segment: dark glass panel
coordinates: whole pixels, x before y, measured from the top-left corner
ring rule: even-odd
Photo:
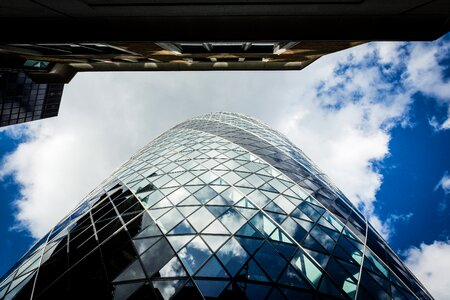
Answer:
[[[241,237],[236,237],[236,238],[240,243],[247,251],[248,253],[253,254],[259,247],[262,243],[263,240],[262,239],[258,239]]]
[[[134,280],[145,279],[145,275],[139,260],[136,260],[132,263],[121,272],[120,273],[112,282],[130,281]]]
[[[225,278],[229,278],[229,276],[223,268],[217,259],[213,256],[212,256],[210,260],[194,275],[197,277],[214,277]]]
[[[224,281],[204,280],[194,280],[197,285],[202,295],[207,299],[211,299],[218,298],[222,292],[229,283],[229,281]]]
[[[203,300],[203,298],[201,294],[198,290],[196,286],[191,282],[193,281],[189,281],[185,286],[181,288],[178,292],[172,299],[173,300],[183,300],[187,299],[192,300]]]
[[[187,277],[187,274],[184,268],[178,258],[175,256],[162,268],[153,276],[153,279],[158,278],[162,278],[181,277]]]
[[[278,283],[281,284],[290,286],[298,288],[302,288],[309,289],[311,288],[309,284],[305,281],[302,276],[300,276],[294,268],[289,265],[288,265],[281,275],[279,280]]]
[[[145,270],[148,276],[153,276],[160,269],[170,261],[175,254],[174,252],[165,238],[162,238],[149,249],[141,255],[141,260],[143,264]]]
[[[348,299],[344,295],[332,282],[328,277],[329,276],[323,276],[319,287],[319,291],[325,294],[334,296],[335,297],[341,299]]]
[[[179,252],[179,255],[183,263],[191,275],[195,273],[195,272],[208,258],[211,254],[211,252],[207,246],[200,237],[196,237]]]
[[[237,242],[235,238],[231,238],[223,245],[217,253],[217,255],[223,264],[224,264],[231,276],[234,276],[246,261],[248,259],[248,255],[242,246]]]
[[[278,277],[286,265],[286,261],[267,243],[263,243],[265,244],[256,252],[255,257],[259,264],[263,266],[272,266],[266,269],[270,277],[275,281]]]
[[[114,286],[113,295],[113,299],[116,300],[128,299],[131,295],[137,291],[140,287],[144,285],[144,282],[133,282],[135,283],[119,284],[118,284]]]
[[[144,252],[155,243],[159,240],[160,237],[148,237],[150,238],[138,239],[134,239],[133,242],[138,253],[138,254],[142,254]]]
[[[104,263],[108,278],[111,280],[117,277],[119,273],[121,273],[137,256],[135,249],[132,242],[129,237],[129,236],[124,229],[116,234],[100,246]]]
[[[194,229],[191,226],[185,219],[167,234],[175,234],[173,235],[182,234],[189,234],[196,233]]]

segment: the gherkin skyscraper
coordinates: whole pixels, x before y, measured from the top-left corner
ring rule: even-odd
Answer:
[[[367,221],[304,153],[279,133],[249,117],[230,113],[213,113],[188,120],[163,134],[143,148],[102,183],[44,237],[30,249],[0,281],[0,299],[428,299],[432,297]]]

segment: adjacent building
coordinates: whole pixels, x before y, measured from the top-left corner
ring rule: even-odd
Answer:
[[[36,83],[31,80],[24,71],[0,71],[0,127],[27,122],[57,116],[63,91],[64,84],[60,83]]]
[[[193,118],[174,127],[141,149],[96,188],[72,211],[26,253],[0,280],[0,299],[432,299],[432,297],[366,219],[301,150],[279,133],[250,117],[232,113],[213,113]]]

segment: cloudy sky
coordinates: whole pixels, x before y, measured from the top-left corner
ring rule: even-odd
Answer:
[[[230,111],[243,113],[257,118],[283,133],[304,151],[364,213],[436,298],[443,299],[450,293],[450,49],[450,34],[434,42],[406,43],[370,43],[323,57],[302,71],[268,72],[84,73],[78,75],[65,87],[59,117],[8,128],[0,132],[0,187],[1,191],[0,212],[0,273],[4,273],[36,239],[43,235],[94,187],[140,148],[166,130],[190,117],[213,111]]]

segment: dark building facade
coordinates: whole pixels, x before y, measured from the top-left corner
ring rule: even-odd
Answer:
[[[160,136],[140,150],[95,189],[72,211],[26,253],[0,280],[0,299],[316,299],[432,299],[432,297],[369,223],[303,152],[279,133],[252,118],[232,113],[215,113],[194,118],[178,125]]]
[[[57,116],[63,91],[64,84],[60,83],[36,83],[28,77],[26,73],[22,71],[0,71],[0,127],[27,122]]]

